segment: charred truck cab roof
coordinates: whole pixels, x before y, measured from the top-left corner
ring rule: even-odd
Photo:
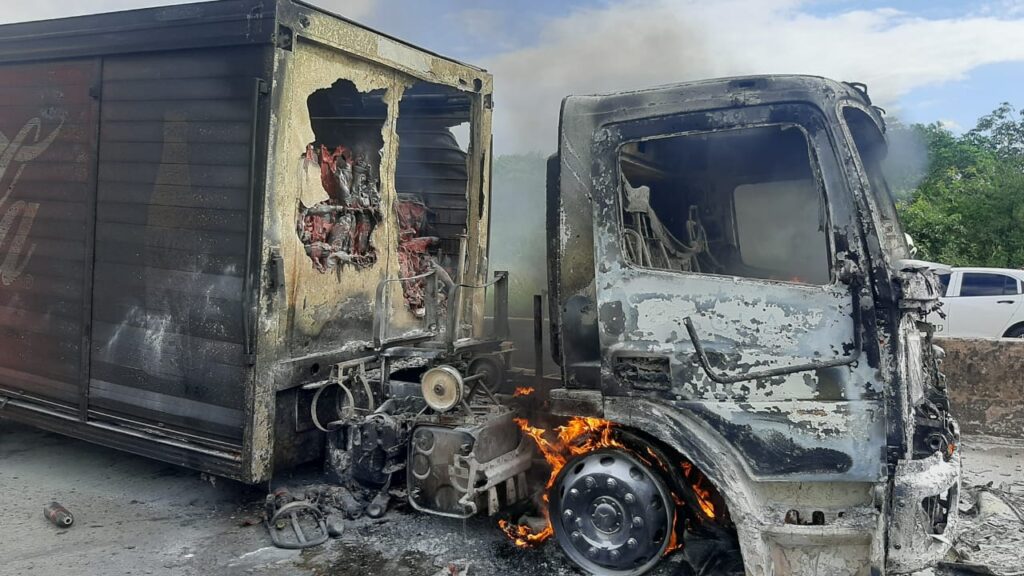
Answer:
[[[553,353],[561,368],[565,387],[552,393],[557,412],[600,416],[661,443],[701,469],[723,495],[740,538],[748,574],[862,574],[914,571],[946,551],[940,535],[954,519],[959,470],[956,424],[950,419],[930,333],[922,333],[922,311],[934,305],[934,287],[926,272],[900,264],[907,250],[879,164],[885,153],[884,120],[863,86],[807,76],[763,76],[704,81],[601,96],[568,97],[562,104],[559,151],[548,163],[549,276]]]

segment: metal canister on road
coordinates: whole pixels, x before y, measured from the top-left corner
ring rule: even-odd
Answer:
[[[67,528],[71,527],[74,521],[74,517],[67,509],[57,502],[52,502],[43,508],[44,516],[52,523],[61,528]]]

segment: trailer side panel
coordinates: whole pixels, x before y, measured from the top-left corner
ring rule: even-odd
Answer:
[[[241,448],[246,379],[249,375],[244,297],[249,220],[254,87],[263,63],[260,48],[183,51],[110,57],[104,61],[100,145],[90,407],[97,418],[128,418],[175,428],[206,441]]]
[[[95,188],[97,102],[95,98],[99,67],[95,58],[31,64],[0,64],[0,393],[70,415],[77,415],[83,403],[83,345],[88,335],[84,320],[90,279],[92,202]]]

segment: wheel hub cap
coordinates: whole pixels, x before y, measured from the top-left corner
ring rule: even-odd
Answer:
[[[614,534],[621,528],[623,515],[621,507],[615,499],[605,496],[596,498],[592,506],[590,514],[592,522],[596,529],[606,534]]]
[[[556,536],[565,553],[576,563],[590,572],[621,576],[643,574],[659,561],[670,540],[674,515],[673,502],[663,483],[642,463],[624,451],[614,450],[600,450],[581,456],[565,465],[557,480],[551,499],[551,511]]]

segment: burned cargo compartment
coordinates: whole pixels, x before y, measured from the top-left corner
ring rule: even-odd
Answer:
[[[227,0],[0,27],[0,75],[11,103],[0,112],[0,153],[10,160],[0,176],[0,216],[7,225],[0,236],[0,416],[251,483],[266,479],[277,469],[320,458],[325,442],[310,413],[315,383],[329,379],[333,366],[355,360],[368,372],[378,368],[379,342],[428,341],[448,324],[430,320],[426,279],[402,280],[440,269],[454,283],[485,284],[488,214],[491,77],[481,70],[427,52],[311,6],[292,0]],[[483,292],[447,289],[442,281],[443,306],[459,313],[456,331],[469,337],[483,326]]]

